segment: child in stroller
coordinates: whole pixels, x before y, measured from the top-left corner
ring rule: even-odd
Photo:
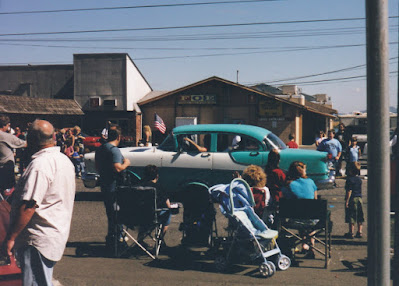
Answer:
[[[291,264],[290,258],[282,254],[276,242],[278,232],[274,230],[269,229],[261,219],[254,212],[253,207],[255,204],[253,195],[247,183],[240,178],[236,178],[228,185],[221,184],[211,187],[209,191],[213,199],[220,204],[221,212],[229,219],[229,224],[232,229],[226,238],[219,238],[215,239],[215,249],[218,253],[215,259],[216,270],[223,271],[234,261],[238,262],[247,261],[251,262],[258,261],[260,262],[259,270],[262,276],[266,277],[271,276],[275,273],[277,264],[278,269],[285,270],[289,268]]]

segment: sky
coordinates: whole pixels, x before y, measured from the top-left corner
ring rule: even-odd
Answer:
[[[0,65],[73,64],[73,54],[84,53],[128,53],[154,90],[173,90],[212,76],[216,76],[245,85],[264,83],[276,86],[295,83],[306,94],[326,94],[331,98],[333,106],[340,114],[366,110],[366,90],[365,1],[353,0],[320,1],[316,0],[156,0],[118,1],[92,0],[84,1],[0,0]],[[389,34],[390,106],[397,106],[398,34],[398,0],[391,0],[388,7],[389,21]],[[76,10],[56,12],[56,10]],[[119,9],[102,9],[113,7]]]

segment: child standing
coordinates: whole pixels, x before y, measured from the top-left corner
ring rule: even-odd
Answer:
[[[297,143],[295,141],[295,136],[293,134],[289,134],[289,142],[286,143],[287,147],[297,149],[299,147]]]
[[[355,137],[353,137],[351,143],[351,145],[349,149],[349,163],[358,162],[361,155],[361,151],[359,146],[357,144],[357,138]]]
[[[74,146],[74,151],[72,155],[71,159],[75,167],[75,171],[76,177],[80,178],[82,173],[84,172],[84,168],[83,155],[78,153],[80,149],[79,146]]]
[[[347,178],[345,186],[346,193],[345,200],[345,221],[349,226],[349,232],[345,234],[345,237],[350,238],[354,238],[354,226],[356,222],[358,229],[357,228],[356,238],[362,238],[362,224],[364,221],[363,207],[362,198],[362,182],[358,175],[360,174],[360,162],[354,162],[348,167],[347,174]]]

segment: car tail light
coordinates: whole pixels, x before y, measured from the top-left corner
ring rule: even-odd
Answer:
[[[327,160],[331,160],[332,158],[332,154],[327,154]]]

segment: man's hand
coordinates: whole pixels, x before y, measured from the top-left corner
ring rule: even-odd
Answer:
[[[8,256],[12,256],[12,251],[14,247],[15,243],[15,241],[13,240],[7,240],[6,247],[8,248],[6,249],[7,253]]]
[[[123,164],[128,164],[126,165],[130,166],[130,160],[128,158],[124,158],[124,160]]]
[[[334,158],[336,159],[334,160],[338,161],[340,157],[338,156]]]

